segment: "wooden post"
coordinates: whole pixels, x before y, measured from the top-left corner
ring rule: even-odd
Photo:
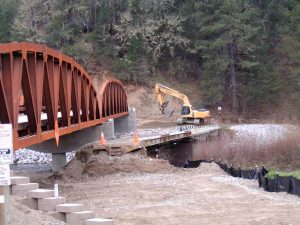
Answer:
[[[0,186],[0,225],[7,225],[9,224],[10,216],[10,205],[9,186]]]
[[[10,168],[9,164],[11,164],[13,160],[13,133],[12,124],[0,124],[0,225],[7,225],[9,224],[10,214],[10,198],[9,200],[10,194],[9,187],[11,183],[10,176]]]

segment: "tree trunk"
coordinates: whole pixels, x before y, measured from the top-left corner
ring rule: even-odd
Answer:
[[[232,112],[235,117],[237,117],[237,88],[236,79],[235,62],[235,58],[234,51],[235,45],[233,41],[230,45],[229,49],[230,57],[230,83],[232,99]]]

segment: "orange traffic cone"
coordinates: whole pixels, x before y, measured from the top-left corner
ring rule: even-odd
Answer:
[[[106,143],[103,132],[101,132],[100,145],[106,145]]]
[[[136,129],[135,131],[134,136],[134,145],[138,145],[139,143],[138,137],[138,133]]]

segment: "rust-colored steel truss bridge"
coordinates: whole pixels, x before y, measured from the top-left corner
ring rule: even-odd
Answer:
[[[11,123],[13,127],[13,135],[14,149],[22,148],[54,138],[57,133],[61,136],[67,134],[86,128],[100,124],[112,118],[116,118],[124,116],[128,114],[128,110],[127,97],[121,82],[115,79],[106,80],[102,85],[99,90],[95,89],[91,79],[87,73],[74,59],[43,45],[21,42],[23,43],[16,43],[0,44],[0,123]]]

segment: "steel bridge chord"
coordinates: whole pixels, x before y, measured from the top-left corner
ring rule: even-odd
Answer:
[[[127,97],[122,84],[119,80],[113,78],[105,81],[99,89],[95,88],[89,75],[74,59],[60,52],[42,45],[24,42],[15,43],[0,44],[0,123],[11,123],[13,127],[14,137],[14,149],[22,148],[42,142],[54,138],[56,133],[60,136],[100,124],[110,119],[116,118],[128,115],[128,110]],[[57,122],[58,129],[54,128]]]

